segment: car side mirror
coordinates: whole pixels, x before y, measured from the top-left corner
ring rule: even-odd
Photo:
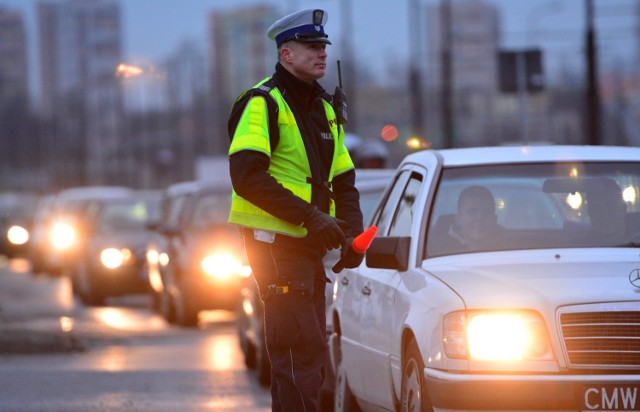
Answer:
[[[405,271],[408,269],[409,257],[409,250],[411,241],[411,237],[375,237],[366,253],[366,265],[371,268],[390,269],[401,271]]]
[[[168,236],[178,236],[182,234],[182,231],[178,228],[174,226],[159,226],[158,231],[162,234]]]
[[[160,229],[161,225],[162,222],[158,220],[151,220],[146,222],[145,227],[149,230],[153,231],[157,231]]]

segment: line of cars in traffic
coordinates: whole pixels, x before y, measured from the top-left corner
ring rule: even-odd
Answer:
[[[43,196],[35,210],[29,246],[24,252],[31,262],[33,272],[69,276],[74,294],[86,305],[103,305],[109,297],[137,293],[150,293],[152,306],[167,322],[188,327],[197,326],[199,313],[204,310],[218,309],[233,310],[237,315],[239,341],[247,366],[255,370],[260,383],[267,385],[270,379],[270,366],[264,343],[262,306],[238,230],[227,222],[231,196],[231,185],[228,178],[175,183],[160,192],[134,190],[122,187],[89,187],[65,189],[55,195]],[[357,184],[364,216],[370,214],[393,173],[393,169],[363,169],[358,172]],[[331,268],[339,257],[339,251],[331,251],[325,258],[327,278],[335,279]],[[328,282],[326,293],[328,311],[333,299],[334,285]],[[327,337],[331,334],[331,317],[327,321]],[[330,383],[326,393],[334,392]]]
[[[64,189],[52,195],[38,196],[30,215],[29,224],[25,226],[25,240],[19,254],[11,255],[27,258],[31,264],[31,271],[35,274],[64,275],[70,278],[74,295],[87,305],[102,305],[108,297],[136,293],[147,293],[147,282],[141,275],[144,266],[146,245],[150,231],[147,226],[148,222],[158,219],[159,192],[112,186],[88,186]]]
[[[210,309],[235,310],[238,303],[241,278],[250,276],[238,230],[227,223],[231,189],[229,179],[183,182],[174,184],[163,190],[135,190],[127,187],[105,186],[92,186],[64,189],[53,195],[40,196],[12,195],[3,222],[22,220],[25,240],[19,247],[3,248],[3,253],[10,257],[20,256],[29,259],[33,273],[69,277],[73,293],[82,303],[92,306],[104,305],[109,297],[133,294],[150,294],[155,307],[168,322],[186,326],[197,326],[199,311]],[[28,217],[14,211],[26,210],[27,199],[31,202]]]
[[[82,303],[92,306],[104,305],[108,298],[122,295],[150,293],[153,307],[167,322],[189,327],[197,326],[200,311],[216,309],[232,310],[238,313],[238,330],[247,365],[257,365],[260,382],[267,383],[270,368],[263,341],[261,302],[257,293],[238,230],[227,222],[231,196],[231,186],[228,176],[207,180],[174,183],[162,191],[136,190],[126,187],[104,186],[73,187],[47,196],[22,196],[19,201],[12,198],[11,209],[5,215],[20,216],[28,239],[21,246],[19,255],[30,259],[33,274],[65,275],[70,278],[73,293]],[[365,214],[370,212],[392,173],[392,169],[369,169],[358,174],[358,185],[361,191],[361,201]],[[335,250],[327,256],[327,273],[330,278],[334,276],[329,267],[339,258]],[[327,293],[329,305],[334,288],[329,283]]]
[[[361,266],[334,274],[330,269],[338,257],[334,251],[326,256],[327,290],[327,334],[330,357],[323,393],[335,411],[397,410],[402,411],[477,410],[640,411],[640,149],[626,147],[530,146],[426,150],[407,156],[395,170],[359,170],[357,175],[366,227],[374,225],[379,229]],[[269,384],[270,366],[264,343],[262,306],[237,230],[226,225],[231,189],[228,180],[212,182],[183,182],[165,189],[146,210],[122,206],[111,217],[144,217],[148,236],[142,249],[102,241],[86,242],[83,251],[93,250],[92,257],[68,270],[80,299],[95,305],[108,296],[106,287],[84,286],[89,261],[123,265],[129,255],[136,256],[138,275],[153,298],[154,306],[167,321],[186,326],[195,326],[201,309],[236,309],[239,341],[247,367],[254,370],[261,384]],[[101,202],[83,208],[91,224],[77,233],[89,233],[100,225]]]

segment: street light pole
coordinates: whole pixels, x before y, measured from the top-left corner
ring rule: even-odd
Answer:
[[[134,65],[125,63],[121,63],[116,70],[116,76],[120,79],[124,101],[125,123],[125,139],[121,140],[119,149],[122,153],[124,166],[124,174],[127,182],[132,182],[139,183],[135,177],[135,157],[136,147],[134,137],[134,128],[132,110],[130,91],[133,81],[144,73],[144,68]]]
[[[443,0],[441,4],[441,80],[441,105],[443,144],[444,148],[450,148],[454,147],[453,127],[452,90],[452,59],[451,55],[452,41],[452,13],[450,0]]]
[[[587,76],[586,111],[587,137],[588,139],[587,144],[592,145],[600,145],[600,107],[598,87],[597,81],[598,77],[597,64],[597,53],[595,41],[594,14],[594,7],[593,0],[586,0],[586,60]]]
[[[415,57],[410,59],[410,64],[408,84],[411,101],[411,105],[413,136],[423,139],[425,138],[424,130],[422,93],[422,89],[420,69],[420,62],[422,57],[421,40],[422,35],[420,22],[421,16],[419,4],[419,0],[410,0],[409,16],[410,20],[409,29],[409,42],[415,42]]]
[[[341,0],[341,31],[343,51],[342,54],[342,61],[345,67],[345,76],[346,80],[345,87],[348,100],[349,116],[349,122],[350,130],[357,132],[358,128],[357,103],[357,94],[356,71],[355,64],[356,58],[353,51],[353,37],[350,32],[353,27],[352,0]]]

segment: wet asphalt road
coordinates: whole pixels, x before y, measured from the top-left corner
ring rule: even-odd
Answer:
[[[25,262],[0,260],[0,411],[253,411],[262,412],[271,410],[268,388],[260,387],[252,373],[246,370],[238,345],[233,313],[220,311],[202,314],[199,328],[189,329],[169,325],[149,309],[147,296],[136,296],[110,300],[104,308],[86,308],[72,298],[67,278],[37,277],[30,274]]]

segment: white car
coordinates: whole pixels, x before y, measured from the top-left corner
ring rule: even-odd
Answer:
[[[407,156],[398,167],[395,176],[369,223],[378,226],[378,233],[359,268],[343,270],[337,277],[332,317],[334,331],[330,339],[331,364],[336,375],[335,410],[465,411],[470,410],[639,411],[640,401],[640,149],[624,147],[536,146],[475,148],[423,151]],[[461,229],[458,214],[458,195],[468,186],[483,186],[492,193],[498,230],[472,246],[450,241]],[[602,200],[613,204],[596,213]]]

